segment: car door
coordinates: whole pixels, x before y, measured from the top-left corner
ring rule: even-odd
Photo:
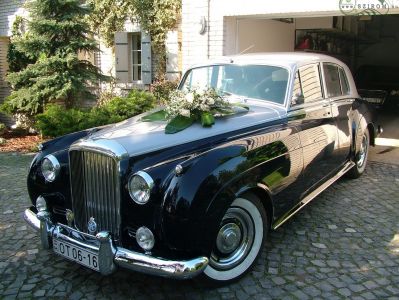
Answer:
[[[303,162],[304,166],[303,175],[303,196],[305,195],[321,181],[328,177],[336,167],[335,164],[334,150],[338,147],[336,124],[331,112],[331,107],[329,99],[325,98],[323,88],[319,63],[312,63],[299,68],[296,74],[293,95],[288,113],[288,122],[295,125],[298,129],[303,155]]]
[[[349,85],[347,77],[343,68],[333,63],[323,63],[323,74],[326,90],[326,96],[330,99],[332,116],[335,120],[337,125],[338,147],[334,152],[336,162],[338,167],[347,160],[350,152],[351,140],[351,132],[350,117],[352,109],[352,105],[355,99],[351,98],[350,95]]]

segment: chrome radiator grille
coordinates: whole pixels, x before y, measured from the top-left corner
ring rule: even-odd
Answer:
[[[119,239],[121,218],[120,215],[120,182],[118,170],[118,164],[112,157],[99,153],[88,151],[74,150],[69,152],[71,186],[73,210],[75,217],[75,223],[80,231],[87,232],[87,225],[90,218],[94,217],[97,224],[97,231],[108,231],[112,233],[115,239]]]

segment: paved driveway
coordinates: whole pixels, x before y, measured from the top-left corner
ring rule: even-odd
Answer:
[[[20,217],[28,202],[25,181],[26,173],[32,156],[0,154],[0,298],[58,297],[76,299],[126,298],[216,299],[245,298],[266,299],[311,299],[315,298],[334,299],[344,298],[363,299],[399,299],[399,166],[374,162],[370,163],[364,176],[357,180],[342,179],[327,190],[281,228],[270,234],[270,240],[254,270],[239,282],[222,288],[212,288],[197,281],[172,281],[121,270],[111,276],[105,277],[62,259],[49,251],[40,250],[39,240],[35,232],[28,227]]]

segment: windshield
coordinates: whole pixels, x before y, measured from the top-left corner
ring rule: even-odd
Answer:
[[[289,75],[287,70],[281,67],[260,65],[232,65],[218,65],[195,68],[189,71],[186,75],[180,89],[184,91],[195,89],[203,90],[213,88],[222,95],[234,95],[274,102],[280,104],[284,103],[287,87],[288,77]]]

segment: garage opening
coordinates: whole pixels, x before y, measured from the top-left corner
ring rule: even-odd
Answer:
[[[296,51],[322,53],[333,56],[346,63],[351,70],[356,82],[357,87],[361,96],[378,108],[379,122],[384,129],[381,139],[390,139],[381,143],[388,143],[386,151],[398,151],[395,157],[399,160],[399,106],[399,15],[395,14],[385,15],[349,16],[339,16],[275,19],[247,17],[234,18],[230,17],[225,20],[227,36],[224,51],[225,55],[243,53]]]

